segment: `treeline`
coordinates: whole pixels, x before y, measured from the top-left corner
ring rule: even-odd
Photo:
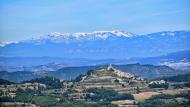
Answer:
[[[99,89],[101,88],[89,88],[91,89],[87,89],[86,92],[91,94],[87,94],[86,99],[86,100],[97,101],[107,101],[120,100],[124,100],[128,99],[129,100],[133,100],[134,98],[134,96],[132,94],[128,93],[123,94],[119,94],[115,91],[111,89],[107,89],[103,88]]]
[[[64,87],[63,86],[62,82],[60,82],[60,80],[56,78],[52,77],[41,77],[43,78],[38,78],[27,81],[22,82],[25,83],[41,83],[46,85],[48,89],[56,89]]]
[[[161,88],[168,89],[169,85],[168,83],[163,83],[159,84],[153,83],[154,84],[149,84],[149,87],[152,88]]]
[[[19,88],[16,92],[16,96],[15,98],[9,97],[0,97],[0,103],[0,107],[4,107],[6,106],[2,103],[1,102],[13,102],[17,101],[18,102],[31,103],[37,105],[41,107],[116,107],[118,106],[114,105],[109,102],[105,101],[106,102],[101,102],[89,103],[85,101],[78,101],[70,100],[66,97],[62,97],[53,95],[47,94],[36,95],[37,91],[38,90],[24,89],[26,90],[20,89]],[[22,106],[25,107],[24,103]],[[56,100],[59,99],[61,100]],[[107,97],[107,94],[106,95]]]
[[[7,80],[1,79],[0,80],[0,85],[7,85],[14,84],[14,82],[11,82]]]
[[[155,95],[148,99],[142,102],[139,102],[138,107],[189,107],[190,103],[190,93],[182,93],[180,94],[175,95],[163,94]],[[177,101],[176,98],[182,98],[187,100],[184,101]]]
[[[170,82],[190,82],[190,73],[186,74],[178,75],[175,76],[165,77],[158,78],[157,80],[164,80]]]

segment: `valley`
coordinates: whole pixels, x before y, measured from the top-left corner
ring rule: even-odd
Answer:
[[[20,82],[28,80],[46,76],[52,76],[59,79],[66,80],[72,80],[81,74],[85,74],[86,73],[90,70],[96,70],[100,68],[101,67],[106,67],[109,65],[98,65],[94,66],[89,66],[71,67],[64,67],[55,71],[32,71],[34,72],[28,71],[19,71],[13,72],[1,71],[0,74],[0,78],[14,82]],[[122,71],[131,73],[137,76],[139,76],[149,80],[165,76],[174,76],[174,75],[190,73],[190,71],[186,70],[176,70],[170,67],[162,65],[160,66],[145,64],[140,64],[136,63],[138,64],[134,64],[116,65],[112,65],[116,68],[122,70]]]

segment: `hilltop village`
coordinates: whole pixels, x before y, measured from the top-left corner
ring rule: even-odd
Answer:
[[[1,106],[10,107],[39,107],[37,106],[44,107],[57,107],[61,106],[68,107],[73,104],[77,107],[102,107],[100,106],[107,107],[135,107],[139,106],[142,107],[146,107],[148,103],[152,104],[152,100],[156,99],[156,101],[160,101],[159,103],[165,104],[166,102],[162,100],[157,99],[167,99],[167,102],[169,102],[177,107],[183,105],[186,107],[186,105],[189,105],[189,97],[186,97],[189,95],[190,89],[186,82],[173,82],[162,80],[147,80],[141,77],[136,76],[130,73],[121,71],[121,70],[114,68],[111,64],[106,68],[100,68],[97,70],[89,70],[86,74],[82,74],[78,76],[75,80],[68,81],[64,80],[60,80],[53,77],[47,77],[35,79],[29,81],[25,81],[21,83],[13,83],[4,81],[0,86],[0,96]]]

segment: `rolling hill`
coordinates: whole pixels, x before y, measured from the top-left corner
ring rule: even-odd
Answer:
[[[13,72],[8,72],[4,71],[0,72],[0,78],[3,79],[15,82],[19,82],[28,80],[45,76],[52,76],[61,79],[66,79],[68,80],[76,78],[78,75],[87,73],[90,70],[96,70],[100,68],[107,68],[107,65],[98,65],[96,66],[91,66],[73,67],[65,67],[56,71],[36,72],[21,71]],[[190,72],[188,71],[184,71],[176,70],[166,66],[160,66],[148,65],[132,64],[129,64],[125,65],[113,65],[114,67],[123,71],[126,72],[148,79],[154,79],[159,77],[168,76],[173,76],[179,74],[185,74]]]

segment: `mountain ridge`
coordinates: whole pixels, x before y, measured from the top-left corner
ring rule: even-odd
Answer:
[[[33,72],[23,71],[11,72],[1,71],[0,74],[0,78],[2,79],[9,80],[15,82],[19,82],[32,79],[35,78],[37,78],[45,76],[52,76],[61,79],[70,80],[75,78],[81,74],[85,74],[86,73],[90,70],[96,70],[100,68],[107,68],[108,65],[98,65],[94,66],[90,66],[72,67],[65,67],[55,71],[39,72]],[[126,64],[122,65],[113,65],[114,67],[115,68],[125,72],[134,74],[134,75],[142,77],[148,79],[152,79],[164,76],[173,76],[179,74],[183,74],[190,73],[190,71],[186,71],[176,70],[170,67],[162,65],[157,66],[148,64],[144,65],[138,64]]]
[[[122,31],[118,30],[111,30],[109,31],[100,31],[88,32],[84,32],[68,33],[53,32],[46,34],[40,35],[36,37],[30,39],[18,41],[8,42],[2,42],[0,43],[0,47],[4,47],[5,46],[13,43],[15,44],[24,42],[40,40],[51,39],[55,40],[58,39],[82,39],[82,37],[95,37],[99,38],[98,37],[105,40],[106,39],[110,36],[113,35],[111,36],[122,37],[127,37],[144,36],[148,36],[156,34],[161,33],[162,36],[168,36],[166,35],[175,36],[175,32],[190,32],[190,31],[185,30],[173,31],[163,31],[154,33],[142,34],[136,34],[129,32]],[[110,34],[112,35],[109,35]]]
[[[26,40],[25,40],[10,42],[1,43],[1,45],[0,46],[3,47],[12,43],[18,44],[16,43],[31,42],[38,41],[38,42],[46,40],[52,40],[54,42],[64,42],[65,39],[66,40],[70,40],[74,39],[78,40],[87,38],[86,39],[88,40],[99,39],[107,40],[106,39],[112,36],[112,37],[116,36],[114,37],[128,37],[137,36],[137,35],[130,32],[126,32],[117,30],[114,30],[110,31],[100,31],[88,32],[84,32],[68,33],[53,32],[46,34],[40,35],[36,37]],[[55,41],[58,40],[59,40],[60,38],[60,41]],[[63,41],[61,41],[62,39]]]
[[[27,40],[8,44],[0,48],[0,56],[25,57],[39,57],[43,56],[56,57],[77,58],[98,59],[127,59],[133,57],[147,57],[158,56],[173,52],[185,50],[190,50],[189,40],[190,42],[190,31],[182,31],[166,32],[162,32],[154,33],[142,36],[143,35],[134,35],[117,31],[111,32],[97,32],[90,34],[80,33],[77,35],[73,36],[60,36],[60,34],[56,34],[53,36],[48,36],[43,39],[36,40],[36,39],[31,40]],[[77,39],[78,35],[80,38]]]

